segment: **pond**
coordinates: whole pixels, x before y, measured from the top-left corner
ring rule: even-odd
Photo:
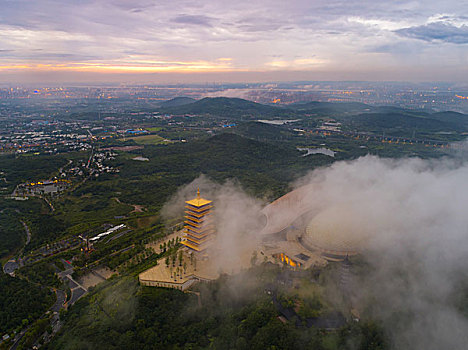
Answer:
[[[333,151],[327,148],[298,148],[300,147],[296,148],[300,151],[306,151],[308,152],[302,155],[303,156],[307,156],[311,154],[323,154],[329,156],[334,157],[336,152]]]

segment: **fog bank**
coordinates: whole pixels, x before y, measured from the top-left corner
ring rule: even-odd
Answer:
[[[391,160],[368,156],[349,162],[338,162],[327,168],[313,172],[299,181],[296,185],[313,184],[314,191],[308,194],[310,200],[323,210],[345,206],[352,215],[336,215],[333,220],[344,220],[349,234],[356,233],[366,238],[363,244],[363,256],[370,264],[369,274],[362,280],[356,281],[353,290],[357,305],[368,310],[377,320],[382,320],[395,349],[463,349],[468,342],[468,319],[461,313],[457,298],[460,293],[468,294],[466,289],[468,277],[466,266],[468,259],[468,164],[459,159],[426,160],[416,159]]]
[[[406,159],[396,160],[367,156],[351,161],[337,162],[330,166],[312,172],[293,184],[296,188],[308,188],[304,199],[318,214],[324,212],[333,213],[327,217],[336,222],[333,226],[345,230],[347,235],[359,235],[359,240],[362,244],[362,256],[369,264],[368,273],[362,280],[355,279],[352,291],[353,302],[363,314],[382,321],[394,349],[463,349],[468,343],[468,318],[461,312],[460,299],[467,296],[468,274],[465,266],[468,261],[468,164],[462,159],[440,159],[436,160]],[[199,185],[203,196],[216,202],[215,213],[220,246],[225,253],[218,264],[227,266],[245,250],[254,249],[260,240],[258,233],[264,225],[259,214],[264,203],[249,196],[236,183],[215,184],[202,177],[179,191],[164,209],[165,216],[178,215],[183,211],[183,202],[196,194],[196,189]]]

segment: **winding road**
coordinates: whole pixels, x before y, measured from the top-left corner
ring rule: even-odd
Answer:
[[[20,257],[19,259],[19,263],[17,260],[13,259],[9,260],[8,262],[4,264],[3,269],[4,273],[12,275],[16,269],[17,269],[21,266],[22,266]],[[31,238],[31,233],[29,228],[26,223],[22,220],[20,220],[25,230],[27,236],[26,241],[22,248],[20,250],[18,254],[19,257],[22,255],[25,248],[30,242]]]

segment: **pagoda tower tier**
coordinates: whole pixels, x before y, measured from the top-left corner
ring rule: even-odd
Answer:
[[[198,189],[196,198],[186,201],[184,221],[184,239],[181,243],[190,249],[197,252],[203,252],[208,246],[215,233],[215,228],[212,222],[211,217],[212,201],[200,197],[200,191]]]

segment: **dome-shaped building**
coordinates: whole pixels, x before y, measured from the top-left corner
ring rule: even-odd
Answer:
[[[354,255],[365,249],[370,234],[373,230],[372,220],[367,220],[367,215],[361,211],[366,210],[355,203],[347,202],[323,209],[323,203],[319,200],[314,200],[314,185],[306,185],[291,192],[269,204],[262,211],[266,219],[266,224],[261,232],[263,236],[265,254],[276,256],[287,256],[294,264],[307,267],[318,262],[312,258],[319,258],[329,260],[341,260],[350,255]]]
[[[365,229],[366,223],[361,221],[362,215],[356,215],[356,208],[350,205],[339,205],[327,209],[319,213],[312,218],[305,228],[304,232],[300,239],[304,246],[322,252],[325,257],[338,258],[348,255],[354,255],[361,251],[365,247],[368,236],[367,230]]]

